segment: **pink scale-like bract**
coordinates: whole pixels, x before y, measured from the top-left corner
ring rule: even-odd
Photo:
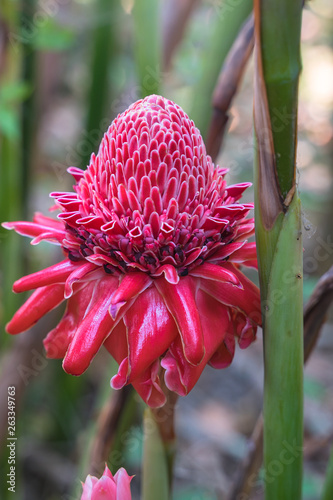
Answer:
[[[132,498],[130,488],[130,484],[132,477],[129,476],[124,468],[119,469],[114,476],[112,474],[107,465],[100,479],[94,476],[88,475],[84,484],[82,482],[83,492],[80,500],[131,500]]]
[[[48,357],[63,358],[63,368],[70,374],[81,375],[103,344],[119,364],[118,373],[112,378],[111,385],[117,389],[131,383],[149,406],[162,406],[166,400],[159,381],[162,374],[168,389],[185,396],[194,386],[207,363],[216,368],[226,368],[233,359],[236,340],[243,349],[255,339],[257,325],[261,322],[259,290],[239,269],[240,265],[256,267],[256,244],[246,240],[254,233],[254,221],[246,217],[253,205],[239,203],[243,191],[251,184],[245,183],[227,186],[224,177],[227,170],[214,167],[198,130],[182,109],[171,101],[159,96],[150,96],[135,103],[115,119],[104,136],[97,155],[93,154],[88,168],[84,171],[74,167],[68,168],[75,180],[74,191],[51,193],[60,212],[58,220],[36,213],[33,222],[11,222],[3,225],[33,239],[33,245],[44,239],[61,246],[66,256],[63,261],[39,272],[22,278],[14,284],[14,292],[36,289],[7,325],[8,332],[14,334],[27,330],[46,313],[67,299],[67,307],[61,322],[47,336],[44,343]]]

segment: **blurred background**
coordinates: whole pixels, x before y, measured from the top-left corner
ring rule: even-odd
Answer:
[[[206,139],[212,115],[212,95],[221,69],[234,40],[253,9],[251,0],[1,0],[0,13],[0,220],[30,220],[35,210],[46,214],[51,204],[48,192],[71,190],[72,180],[66,169],[70,166],[85,168],[112,119],[139,98],[154,93],[162,94],[184,108]],[[83,376],[75,378],[64,373],[60,361],[45,359],[42,340],[58,321],[63,311],[53,311],[29,332],[14,339],[4,332],[4,325],[25,299],[11,292],[12,283],[21,276],[59,261],[58,249],[43,242],[32,248],[27,239],[1,229],[0,236],[1,266],[1,372],[0,397],[1,477],[6,477],[8,467],[6,391],[8,386],[17,386],[16,430],[17,434],[16,494],[8,493],[6,481],[2,481],[0,497],[22,500],[68,500],[81,498],[80,480],[84,480],[89,466],[89,450],[100,410],[112,396],[108,383],[117,368],[103,351]],[[247,440],[261,411],[263,379],[262,339],[259,333],[257,342],[244,352],[238,351],[231,367],[221,372],[207,367],[198,384],[188,397],[179,401],[176,419],[178,441],[173,500],[210,500],[227,498],[238,466],[247,452]],[[298,184],[303,205],[304,247],[304,294],[307,301],[320,276],[328,270],[333,260],[333,165],[333,3],[329,0],[317,0],[304,6],[302,45],[303,72],[300,83],[298,162]],[[330,445],[333,439],[333,320],[331,314],[323,328],[320,340],[307,365],[305,373],[305,457],[304,500],[315,500],[320,496]],[[253,176],[253,60],[250,56],[229,111],[228,129],[216,162],[229,170],[228,183],[251,181]],[[133,499],[139,499],[142,444],[141,418],[143,405],[131,394],[128,399],[119,439],[110,458],[113,473],[122,465],[135,477],[132,482]],[[253,499],[262,499],[263,474],[254,482]],[[289,120],[285,110],[279,110],[278,121]],[[253,201],[253,190],[248,189],[246,201]],[[251,279],[257,280],[256,273],[250,273]]]

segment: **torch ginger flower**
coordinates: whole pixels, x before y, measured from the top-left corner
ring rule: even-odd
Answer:
[[[84,483],[82,484],[83,492],[80,500],[131,500],[130,483],[132,477],[129,476],[124,468],[120,468],[114,477],[108,467],[106,466],[102,476],[99,480],[97,477],[88,475]]]
[[[111,386],[117,389],[131,383],[149,406],[156,407],[164,404],[165,396],[161,388],[160,377],[162,372],[167,388],[185,396],[194,386],[207,363],[216,368],[226,368],[233,359],[236,339],[241,348],[246,348],[255,338],[257,325],[260,321],[260,302],[258,288],[241,273],[239,265],[257,266],[255,244],[246,241],[254,232],[253,219],[246,218],[253,204],[239,204],[242,193],[251,184],[245,183],[227,186],[224,177],[228,170],[215,168],[205,149],[201,135],[194,124],[179,106],[161,96],[150,96],[135,103],[115,119],[104,136],[97,155],[92,154],[89,167],[84,171],[71,166],[68,170],[76,182],[73,192],[55,192],[51,194],[61,212],[56,220],[37,213],[33,222],[5,222],[4,227],[33,238],[32,245],[44,239],[61,246],[66,257],[63,261],[48,268],[20,279],[13,285],[14,292],[37,289],[7,324],[7,332],[16,334],[28,329],[46,313],[67,299],[67,309],[58,326],[49,333],[43,343],[49,358],[62,358],[65,371],[74,375],[82,375],[103,344],[119,364],[119,371],[111,380]]]

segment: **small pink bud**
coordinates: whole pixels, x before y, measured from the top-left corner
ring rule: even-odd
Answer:
[[[80,500],[131,500],[130,484],[132,477],[129,476],[124,468],[120,468],[114,476],[108,468],[107,465],[100,479],[94,476],[88,475],[84,484],[82,482],[83,492]]]

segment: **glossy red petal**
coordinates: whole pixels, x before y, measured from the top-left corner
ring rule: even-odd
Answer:
[[[155,361],[145,372],[132,382],[134,388],[149,407],[155,408],[160,407],[164,405],[166,401],[166,397],[161,387],[160,383],[160,379],[158,375],[160,369],[159,365],[159,361]]]
[[[222,261],[228,257],[229,257],[236,251],[242,247],[245,243],[243,242],[232,242],[234,243],[229,243],[223,246],[218,250],[211,255],[208,260],[213,263]]]
[[[58,243],[62,242],[66,235],[65,230],[58,229],[54,227],[50,226],[50,227],[35,223],[22,221],[15,222],[8,222],[2,223],[2,226],[7,229],[13,229],[19,234],[33,238],[40,237],[47,233],[47,239],[49,239]]]
[[[49,228],[53,227],[52,228],[60,230],[64,230],[64,226],[62,222],[56,219],[46,216],[39,212],[35,212],[34,216],[33,217],[33,222],[40,225],[45,226]]]
[[[76,266],[66,280],[65,287],[65,298],[68,299],[73,293],[73,285],[80,280],[87,277],[90,272],[91,276],[91,280],[96,280],[105,276],[104,271],[99,268],[94,264],[89,262],[84,261],[78,266]],[[93,273],[91,272],[96,271]]]
[[[23,277],[16,281],[13,286],[13,291],[18,293],[33,289],[40,287],[57,283],[64,283],[69,275],[75,270],[77,269],[78,265],[77,263],[72,263],[69,259],[65,259],[65,260],[61,262],[40,271]]]
[[[43,341],[46,352],[48,358],[61,359],[65,356],[69,345],[77,329],[90,307],[92,306],[91,301],[93,294],[95,283],[91,282],[91,283],[86,284],[71,297],[67,302],[66,312],[57,327],[48,333],[47,337]]]
[[[241,313],[237,311],[233,311],[232,313],[234,317],[233,320],[234,331],[234,335],[238,338],[238,343],[241,349],[245,349],[255,340],[256,336],[257,327],[248,317]]]
[[[172,344],[166,355],[161,361],[161,365],[166,371],[164,376],[167,387],[181,395],[188,394],[192,389],[198,380],[207,363],[224,339],[230,324],[230,317],[228,312],[228,308],[223,305],[199,289],[196,299],[199,312],[203,331],[205,348],[205,355],[201,363],[196,366],[189,364],[185,359],[183,355],[179,338]]]
[[[128,372],[128,346],[127,341],[126,328],[122,320],[120,321],[114,329],[109,337],[105,340],[104,345],[120,366],[118,373],[111,380],[111,385],[115,390],[123,387],[125,378]],[[133,380],[132,385],[144,401],[151,407],[159,407],[164,405],[166,401],[166,398],[160,386],[160,380],[158,375],[159,371],[159,361],[155,361],[152,365],[145,370],[140,376]]]
[[[246,266],[246,261],[252,261],[257,259],[256,245],[255,242],[249,242],[251,243],[246,243],[239,249],[234,252],[231,257],[230,262],[234,262],[243,264],[243,262]]]
[[[177,325],[182,343],[184,354],[188,362],[194,365],[198,365],[202,360],[204,356],[205,350],[203,339],[203,334],[201,326],[199,314],[195,300],[195,296],[198,284],[196,279],[188,276],[182,277],[177,285],[171,284],[163,278],[155,279],[155,285],[162,297],[169,311],[173,317]]]
[[[240,310],[254,322],[260,325],[261,321],[260,294],[259,289],[238,270],[232,264],[226,263],[225,267],[236,275],[243,287],[236,286],[229,283],[220,283],[216,281],[204,279],[201,279],[200,288],[222,303],[229,306]]]
[[[114,325],[114,321],[109,314],[109,309],[111,302],[111,296],[118,285],[118,279],[113,277],[105,277],[95,283],[94,292],[91,300],[93,305],[84,319],[80,324],[70,344],[63,362],[63,367],[66,372],[75,375],[80,375],[87,369],[91,361],[98,351],[106,338],[110,333]]]
[[[129,381],[133,380],[146,370],[152,363],[164,353],[178,334],[178,330],[173,318],[168,311],[161,296],[157,291],[155,287],[151,287],[140,294],[125,315],[123,321],[127,328],[128,351],[129,365]]]
[[[124,303],[131,299],[135,297],[151,285],[152,281],[148,274],[140,272],[133,272],[125,275],[122,280],[119,286],[113,295],[111,301],[111,316],[115,319],[120,308]]]
[[[217,369],[223,369],[228,367],[231,363],[233,359],[235,352],[235,338],[233,334],[228,332],[223,342],[218,348],[210,359],[209,364],[213,367]]]
[[[228,282],[238,286],[240,283],[238,279],[235,274],[231,271],[227,269],[222,265],[216,265],[209,263],[203,263],[202,265],[198,266],[191,270],[189,274],[196,277],[215,280],[223,283]]]
[[[55,284],[39,288],[34,292],[15,314],[10,322],[6,326],[7,332],[11,334],[18,334],[28,329],[38,321],[43,316],[61,303],[64,299],[64,285]]]
[[[167,264],[162,266],[156,272],[151,275],[155,277],[162,276],[160,275],[164,274],[164,278],[170,283],[173,284],[177,284],[179,281],[179,276],[175,267]]]

